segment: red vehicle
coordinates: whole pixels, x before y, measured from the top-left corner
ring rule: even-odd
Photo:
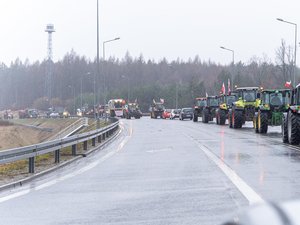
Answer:
[[[162,118],[165,119],[172,117],[171,116],[171,109],[165,109],[163,113],[162,114]]]

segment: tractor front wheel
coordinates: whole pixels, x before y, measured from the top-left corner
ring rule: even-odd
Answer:
[[[194,113],[193,118],[193,120],[194,122],[198,122],[198,114]]]
[[[287,143],[289,142],[288,139],[288,126],[287,117],[283,117],[281,126],[282,132],[282,137],[283,143]]]
[[[208,110],[204,109],[202,113],[202,122],[204,123],[208,123],[208,118],[209,114],[208,116]]]
[[[219,124],[221,125],[225,125],[226,119],[226,112],[224,110],[220,110],[219,113]]]
[[[243,112],[238,110],[233,110],[232,115],[232,120],[233,128],[238,129],[236,128],[241,128],[243,123]]]
[[[259,112],[258,115],[258,125],[259,133],[267,133],[268,127],[268,114],[265,112]]]
[[[232,112],[231,109],[228,113],[228,120],[229,128],[233,128],[232,119]]]

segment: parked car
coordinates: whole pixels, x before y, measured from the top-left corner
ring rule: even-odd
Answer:
[[[172,109],[171,112],[170,119],[180,118],[179,117],[181,109]]]
[[[51,117],[49,118],[59,118],[60,116],[58,112],[53,112],[52,113],[51,112],[49,116]]]
[[[170,118],[171,113],[171,109],[165,109],[162,114],[162,118],[165,119]]]
[[[182,108],[182,110],[180,112],[179,116],[179,120],[189,119],[192,120],[193,118],[193,109],[191,108]]]

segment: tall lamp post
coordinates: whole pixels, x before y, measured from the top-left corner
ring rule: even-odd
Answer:
[[[68,88],[70,88],[73,95],[73,105],[74,115],[76,115],[76,104],[75,91],[75,87],[71,85],[68,85]]]
[[[89,75],[92,73],[88,72],[86,74],[81,76],[81,85],[80,90],[81,88],[80,92],[81,90],[80,104],[81,110],[83,106],[83,80],[85,75],[89,76]]]
[[[127,99],[128,104],[130,100],[130,81],[128,76],[122,75],[121,77],[125,79],[127,79],[127,95],[128,93]]]
[[[234,66],[234,50],[226,48],[226,47],[221,46],[220,48],[224,50],[226,50],[232,52],[232,67],[231,82],[231,90],[233,90],[233,80]]]
[[[97,0],[97,18],[96,16],[97,21],[96,26],[97,24],[97,74],[95,74],[94,75],[94,104],[93,108],[94,114],[94,118],[96,118],[96,107],[95,109],[96,96],[95,92],[96,88],[96,75],[97,75],[98,78],[100,74],[100,70],[99,53],[99,1]]]
[[[107,40],[103,42],[103,61],[105,61],[105,44],[111,42],[115,41],[120,40],[120,37],[115,38],[110,40]],[[106,83],[105,79],[105,75],[103,67],[104,67],[104,64],[102,68],[103,70],[103,82],[104,90],[103,89],[104,93],[104,104],[106,104],[106,90],[105,83]]]
[[[295,26],[295,45],[294,49],[295,47],[294,52],[294,66],[293,81],[293,85],[295,88],[296,83],[295,85],[296,80],[295,82],[296,72],[296,61],[297,45],[297,24],[292,22],[287,21],[280,18],[277,18],[278,21],[290,24]]]

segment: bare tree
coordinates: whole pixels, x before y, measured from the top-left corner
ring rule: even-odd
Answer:
[[[291,46],[287,46],[284,40],[282,38],[281,42],[281,46],[276,50],[276,63],[278,64],[280,69],[282,73],[283,80],[286,81],[291,80],[293,69],[293,59],[294,61],[293,54],[293,49]]]

